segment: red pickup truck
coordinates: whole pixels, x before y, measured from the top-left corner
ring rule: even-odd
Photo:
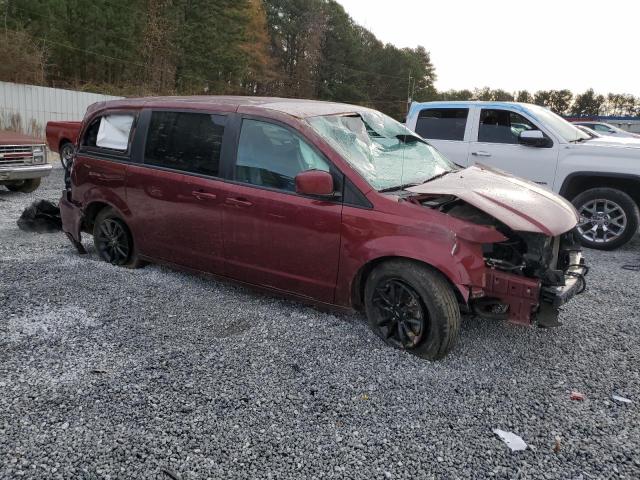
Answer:
[[[46,126],[46,137],[48,146],[51,150],[59,153],[61,162],[64,168],[68,168],[74,152],[76,142],[81,126],[81,122],[77,121],[49,121]]]
[[[44,143],[39,139],[14,132],[2,131],[0,135],[0,185],[4,185],[9,191],[29,193],[37,189],[41,182],[41,178],[49,175],[52,166],[47,163],[47,154]]]

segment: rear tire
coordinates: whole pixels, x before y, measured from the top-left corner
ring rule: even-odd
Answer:
[[[612,250],[618,248],[631,240],[638,230],[640,222],[640,213],[638,206],[630,196],[623,191],[612,188],[593,188],[581,193],[571,201],[580,215],[580,219],[577,229],[581,242],[585,247],[602,250]]]
[[[14,192],[30,193],[34,191],[40,186],[41,182],[41,178],[36,178],[34,179],[28,179],[9,184],[6,185],[7,189]]]
[[[454,291],[443,275],[428,266],[407,260],[391,260],[380,265],[368,276],[365,288],[365,308],[371,329],[390,346],[402,349],[421,357],[434,360],[444,357],[454,345],[458,335],[460,322],[460,310]]]
[[[67,170],[71,167],[73,160],[73,156],[75,149],[74,145],[70,142],[65,142],[60,148],[59,152],[60,158],[61,163],[64,169]]]
[[[93,230],[94,245],[98,253],[103,260],[114,265],[121,266],[128,268],[139,268],[143,263],[139,260],[131,232],[125,221],[114,209],[107,207],[100,211],[95,220]]]

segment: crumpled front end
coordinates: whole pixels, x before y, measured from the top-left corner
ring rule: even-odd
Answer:
[[[522,232],[513,232],[507,241],[482,246],[484,257],[487,268],[482,297],[472,300],[471,307],[476,314],[483,317],[505,319],[515,323],[528,325],[534,322],[541,326],[549,327],[558,325],[559,307],[585,290],[588,270],[583,258],[580,245],[574,232],[570,232],[554,237]]]
[[[488,213],[454,195],[432,195],[425,194],[408,198],[413,202],[445,214],[457,220],[455,230],[457,237],[474,245],[477,256],[484,260],[484,272],[480,275],[474,275],[472,284],[466,285],[469,291],[468,305],[475,314],[486,318],[506,320],[514,323],[528,325],[535,323],[541,326],[558,326],[559,307],[586,289],[585,275],[589,272],[582,257],[581,246],[574,231],[576,223],[573,212],[568,212],[562,220],[564,231],[558,224],[553,232],[541,228],[536,231],[525,231],[517,229],[523,222],[512,222],[510,226],[494,216],[494,212]],[[484,235],[480,237],[476,231],[467,232],[468,226],[479,226]],[[532,222],[538,221],[529,216]]]

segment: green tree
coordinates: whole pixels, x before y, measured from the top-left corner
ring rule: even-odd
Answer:
[[[564,115],[568,111],[573,99],[573,93],[569,90],[566,89],[562,90],[553,90],[549,91],[549,97],[547,105],[552,111],[560,115]]]
[[[593,89],[589,89],[583,93],[576,96],[571,109],[571,115],[578,116],[598,116],[605,102],[605,97],[602,95],[596,95]]]
[[[473,92],[467,89],[459,90],[452,90],[454,89],[438,93],[438,99],[448,101],[460,101],[471,100],[473,97]]]
[[[515,100],[516,102],[525,103],[534,103],[534,97],[526,90],[521,90],[516,93]]]

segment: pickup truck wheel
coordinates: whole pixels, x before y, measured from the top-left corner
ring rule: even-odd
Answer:
[[[41,178],[37,178],[33,179],[29,179],[20,181],[13,183],[5,185],[10,191],[15,192],[30,193],[34,191],[40,186],[41,182]]]
[[[595,188],[586,191],[575,197],[572,201],[580,216],[577,228],[582,244],[589,248],[604,250],[613,250],[627,243],[637,233],[640,222],[640,213],[638,207],[632,198],[624,192],[611,188]]]
[[[388,344],[394,347],[406,350],[421,357],[434,360],[444,357],[453,346],[458,335],[460,320],[460,312],[457,300],[452,288],[440,273],[425,266],[404,260],[392,260],[384,263],[375,269],[368,277],[365,288],[365,309],[371,329]]]
[[[60,158],[61,163],[63,167],[68,170],[71,166],[73,159],[74,152],[75,148],[71,142],[65,142],[60,148],[59,152]]]
[[[95,248],[103,260],[114,265],[130,268],[138,268],[141,264],[138,258],[133,240],[130,230],[123,219],[111,208],[105,208],[99,212],[94,222],[93,235]]]

